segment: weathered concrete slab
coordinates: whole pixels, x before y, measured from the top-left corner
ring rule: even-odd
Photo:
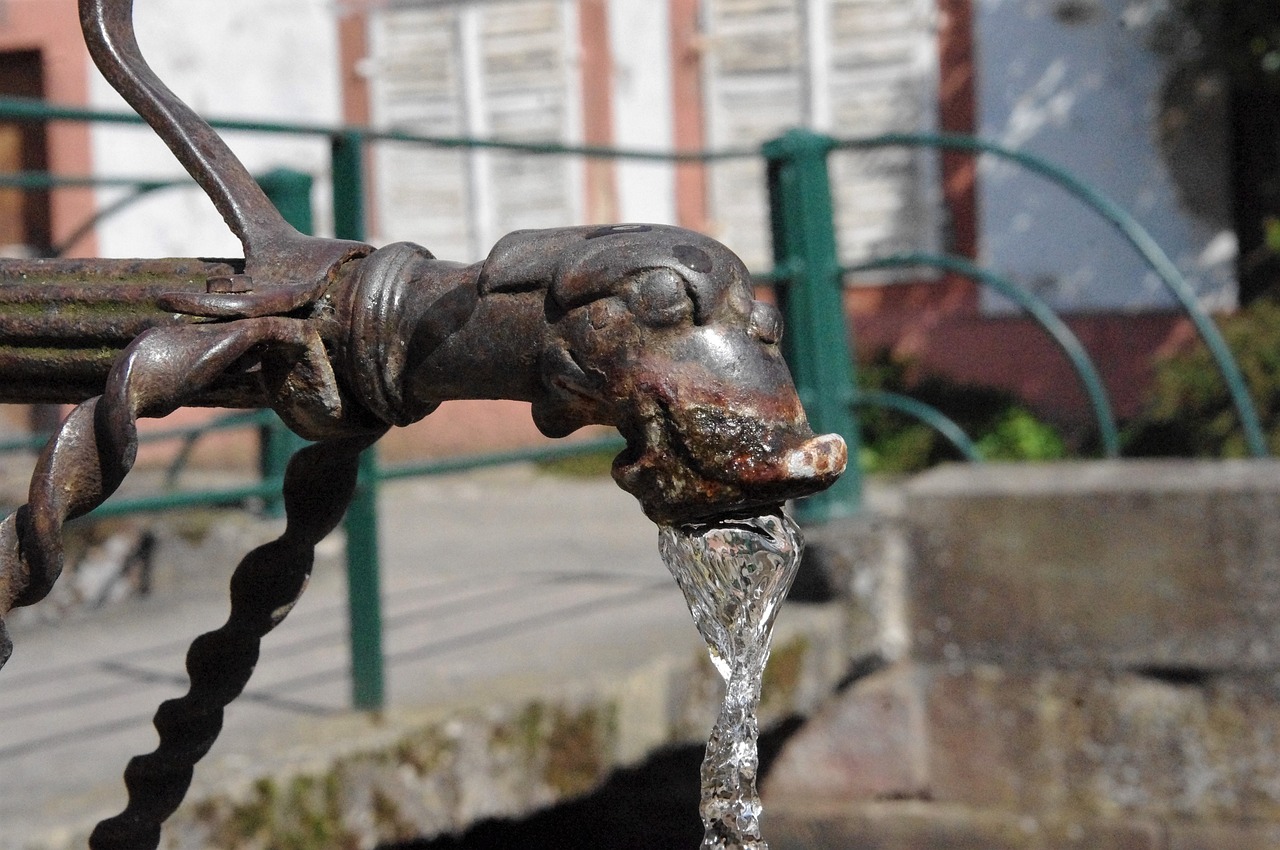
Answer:
[[[1280,660],[1280,461],[1181,462],[1114,461],[1104,462],[947,467],[912,481],[906,495],[914,561],[907,581],[913,652],[926,659],[1225,670],[1272,669]]]
[[[1163,826],[1153,821],[1074,821],[1066,823],[1046,822],[1032,815],[915,801],[882,801],[843,806],[819,805],[774,806],[766,810],[765,827],[773,850],[925,850],[1167,850]]]
[[[889,799],[930,800],[940,813],[962,811],[1028,819],[1043,825],[1155,822],[1198,826],[1185,831],[1184,840],[1266,825],[1262,834],[1275,835],[1280,819],[1280,703],[1271,677],[1248,679],[1240,677],[1205,683],[1170,682],[1130,673],[1053,669],[1014,672],[993,664],[961,668],[905,662],[858,681],[844,696],[819,710],[787,744],[765,785],[766,811],[794,813],[815,805],[838,807]],[[1024,836],[1016,847],[1043,846]],[[986,822],[977,816],[959,835]]]
[[[775,850],[821,848],[1138,848],[1144,850],[1280,847],[1280,482],[1280,463],[1272,461],[1210,462],[1123,462],[953,467],[924,474],[906,486],[904,510],[884,522],[863,522],[863,538],[823,542],[845,575],[850,599],[861,600],[857,587],[876,588],[869,610],[900,615],[861,620],[881,630],[881,657],[892,662],[856,681],[816,712],[786,744],[765,783],[766,831]],[[885,558],[898,538],[905,556]],[[900,623],[897,639],[882,638]]]

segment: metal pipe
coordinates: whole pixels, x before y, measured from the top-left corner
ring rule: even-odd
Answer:
[[[33,259],[0,262],[0,403],[77,403],[102,393],[109,370],[124,349],[141,333],[154,327],[172,327],[201,321],[159,307],[162,297],[173,292],[203,293],[240,273],[240,262],[196,259],[69,260]],[[243,374],[228,374],[188,403],[201,406],[264,407],[267,399],[260,386]]]

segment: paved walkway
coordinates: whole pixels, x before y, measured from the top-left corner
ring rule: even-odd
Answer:
[[[467,702],[513,682],[588,675],[612,665],[637,664],[656,651],[697,651],[698,640],[678,592],[656,555],[656,532],[632,499],[606,479],[578,480],[547,476],[524,467],[388,484],[381,499],[385,642],[389,704],[421,706]],[[219,575],[187,592],[133,602],[62,625],[17,628],[13,658],[0,675],[0,849],[55,845],[57,828],[73,831],[120,808],[125,797],[119,775],[129,757],[155,747],[151,717],[158,703],[186,691],[182,660],[191,637],[220,625],[226,615],[225,580],[234,564],[209,564]],[[349,696],[344,587],[335,539],[298,607],[264,643],[262,659],[246,692],[229,710],[225,732],[196,775],[262,756],[266,742],[295,735],[305,720],[346,714]]]

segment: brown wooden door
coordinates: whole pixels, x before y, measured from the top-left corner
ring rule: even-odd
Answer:
[[[27,254],[46,255],[52,242],[49,193],[0,188],[0,254],[15,255]],[[48,163],[45,125],[36,123],[0,122],[0,173],[23,171],[47,171]],[[0,95],[39,98],[45,96],[40,52],[35,51],[0,52]]]

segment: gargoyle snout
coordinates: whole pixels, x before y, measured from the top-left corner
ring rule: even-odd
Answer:
[[[657,405],[639,427],[624,430],[629,439],[629,449],[615,460],[613,475],[623,488],[637,497],[650,517],[661,524],[705,520],[773,506],[816,493],[830,486],[846,469],[848,451],[839,434],[813,435],[797,408],[798,419],[748,415],[709,403],[689,406]]]
[[[811,482],[820,489],[825,488],[843,473],[847,464],[847,446],[841,435],[834,434],[816,435],[800,446],[790,450],[780,460],[779,467],[786,479],[799,485]]]

